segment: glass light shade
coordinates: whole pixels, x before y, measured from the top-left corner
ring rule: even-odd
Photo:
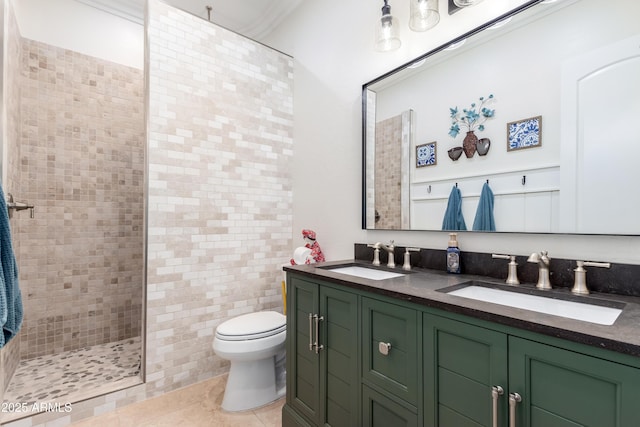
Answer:
[[[438,9],[438,0],[410,0],[410,18],[409,25],[411,30],[419,32],[425,31],[433,27],[438,24],[440,17]]]
[[[401,45],[401,41],[398,34],[399,30],[399,21],[394,17],[391,14],[383,14],[376,26],[375,50],[382,52],[390,51],[398,49]]]
[[[483,0],[454,0],[454,4],[459,7],[466,7],[474,5],[479,3]]]

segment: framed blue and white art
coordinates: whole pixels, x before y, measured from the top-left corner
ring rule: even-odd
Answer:
[[[433,166],[437,164],[437,143],[435,142],[428,143],[416,146],[416,167]]]
[[[511,151],[528,148],[540,147],[542,142],[541,138],[542,134],[542,116],[537,116],[513,122],[507,124],[507,151]]]

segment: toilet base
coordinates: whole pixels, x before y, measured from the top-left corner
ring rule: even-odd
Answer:
[[[275,356],[260,360],[246,361],[232,361],[222,403],[222,409],[231,412],[250,410],[265,405],[274,401],[285,395],[285,385],[277,378],[276,369],[277,363],[274,363]]]

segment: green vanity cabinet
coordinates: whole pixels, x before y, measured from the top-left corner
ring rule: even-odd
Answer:
[[[411,427],[418,426],[418,416],[414,410],[408,409],[406,405],[403,405],[388,397],[388,395],[378,392],[363,384],[363,419],[362,426],[377,427]]]
[[[283,412],[283,426],[293,425],[342,426],[348,427],[360,425],[359,415],[360,387],[358,367],[359,350],[358,345],[358,302],[357,295],[326,284],[320,284],[293,276],[288,276],[287,355],[287,403]]]
[[[287,276],[287,401],[283,408],[282,426],[409,427],[640,427],[640,359],[634,357],[525,330],[369,292],[306,275],[289,272]]]
[[[640,369],[560,348],[515,337],[509,337],[509,392],[521,394],[522,401],[515,405],[516,425],[526,427],[566,427],[583,426],[598,427],[602,426],[613,427],[640,426]]]
[[[451,319],[425,314],[424,319],[424,352],[432,347],[433,358],[425,357],[425,414],[425,426],[442,427],[488,426],[547,427],[603,426],[612,427],[640,426],[640,411],[637,401],[640,396],[640,369],[602,359],[571,350],[575,345],[567,342],[564,349]]]
[[[424,346],[425,427],[447,427],[492,426],[492,386],[500,386],[506,390],[508,377],[507,366],[508,338],[506,334],[442,317],[425,314],[423,318]],[[507,426],[505,399],[497,400],[498,408],[498,426]]]
[[[418,322],[420,313],[416,310],[396,304],[364,297],[361,304],[362,318],[362,347],[363,351],[362,376],[363,380],[367,385],[378,388],[410,404],[415,408],[418,403],[418,391],[421,386],[419,379],[421,371],[418,361],[421,360],[421,349],[419,345]]]
[[[418,310],[394,303],[372,298],[363,297],[361,301],[362,325],[362,371],[363,393],[363,426],[403,425],[412,426],[417,425],[422,386],[420,379],[422,370],[422,350],[420,344],[420,320],[422,313]]]

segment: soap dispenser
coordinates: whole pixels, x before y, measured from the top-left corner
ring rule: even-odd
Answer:
[[[447,272],[457,274],[461,273],[460,253],[460,249],[458,247],[457,237],[457,233],[449,233],[449,240],[446,257]]]

